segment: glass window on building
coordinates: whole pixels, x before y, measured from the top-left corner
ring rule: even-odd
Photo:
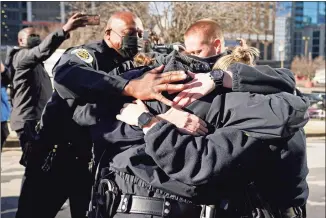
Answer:
[[[304,2],[304,22],[306,25],[313,24],[317,24],[318,6],[318,2]]]
[[[296,40],[301,41],[302,39],[302,32],[296,32],[295,39]]]
[[[318,8],[319,6],[318,17],[318,24],[325,24],[326,4],[325,2],[319,2]]]
[[[313,38],[318,38],[319,40],[320,36],[320,31],[314,31],[313,34]]]
[[[303,6],[300,6],[296,5],[296,9],[295,7],[296,12],[303,13]]]
[[[317,53],[318,54],[317,56],[319,55],[319,51],[320,39],[320,31],[314,31],[313,34],[312,47],[313,45],[313,53]],[[315,48],[315,52],[314,50]]]
[[[320,40],[318,39],[313,39],[312,44],[313,42],[313,47],[318,47],[319,48],[320,43],[319,45]]]
[[[2,21],[9,20],[13,21],[17,21],[19,18],[19,12],[11,11],[4,11],[6,12],[1,15],[3,15],[2,18],[3,18]]]
[[[19,7],[19,3],[18,5],[19,2],[9,2],[5,1],[7,2],[2,2],[2,7],[7,8],[15,8],[15,9]]]
[[[303,2],[297,2],[295,3],[297,7],[303,7]]]
[[[319,46],[317,47],[318,46],[312,48],[312,57],[313,59],[319,56]]]
[[[299,16],[296,16],[295,19],[295,21],[303,21],[303,17]]]
[[[26,21],[27,19],[27,14],[28,13],[24,12],[22,14],[22,20]]]
[[[325,13],[326,7],[326,2],[321,2],[317,3],[319,4],[319,13],[325,15],[326,11]]]
[[[296,28],[298,29],[302,27],[302,24],[300,23],[296,23],[295,25],[295,29]]]

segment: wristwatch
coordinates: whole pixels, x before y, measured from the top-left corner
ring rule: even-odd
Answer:
[[[138,125],[141,129],[142,128],[150,123],[151,121],[154,117],[154,115],[148,112],[143,112],[138,118]]]
[[[218,69],[216,70],[212,70],[209,74],[211,78],[214,82],[215,83],[215,87],[223,87],[223,86],[224,71],[222,70],[218,70]]]

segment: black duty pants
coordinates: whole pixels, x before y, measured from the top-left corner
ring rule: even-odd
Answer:
[[[29,160],[25,173],[25,179],[23,182],[18,204],[18,210],[16,214],[16,218],[54,218],[65,201],[69,199],[72,218],[85,218],[90,199],[90,195],[93,177],[89,169],[89,160],[82,159],[77,157],[66,148],[60,151],[60,145],[58,151],[53,163],[51,170],[47,172],[41,171],[40,163],[44,163],[44,155],[40,160],[33,162]]]

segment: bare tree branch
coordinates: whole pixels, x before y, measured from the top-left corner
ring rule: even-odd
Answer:
[[[64,43],[62,47],[68,47],[86,43],[96,40],[100,40],[107,21],[112,14],[117,11],[128,10],[134,12],[143,22],[145,28],[158,29],[160,35],[164,42],[169,43],[179,41],[183,41],[183,36],[185,31],[191,24],[200,19],[206,18],[210,18],[218,22],[224,31],[232,36],[239,33],[254,34],[270,34],[268,29],[270,9],[270,2],[163,2],[95,2],[95,9],[91,2],[80,2],[67,2],[72,9],[72,12],[82,11],[88,14],[92,14],[93,10],[102,17],[100,26],[90,26],[85,28],[81,28],[71,33],[71,38]]]

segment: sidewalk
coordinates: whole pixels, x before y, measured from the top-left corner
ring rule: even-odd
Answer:
[[[325,124],[326,126],[325,120],[310,120],[305,127],[304,126],[305,132],[307,137],[320,137],[325,136]]]
[[[305,129],[306,137],[324,137],[325,135],[325,125],[326,125],[325,121],[319,120],[310,120],[307,124],[304,129]],[[6,143],[6,144],[3,146],[8,148],[13,147],[19,147],[19,141],[15,132],[11,131]]]

